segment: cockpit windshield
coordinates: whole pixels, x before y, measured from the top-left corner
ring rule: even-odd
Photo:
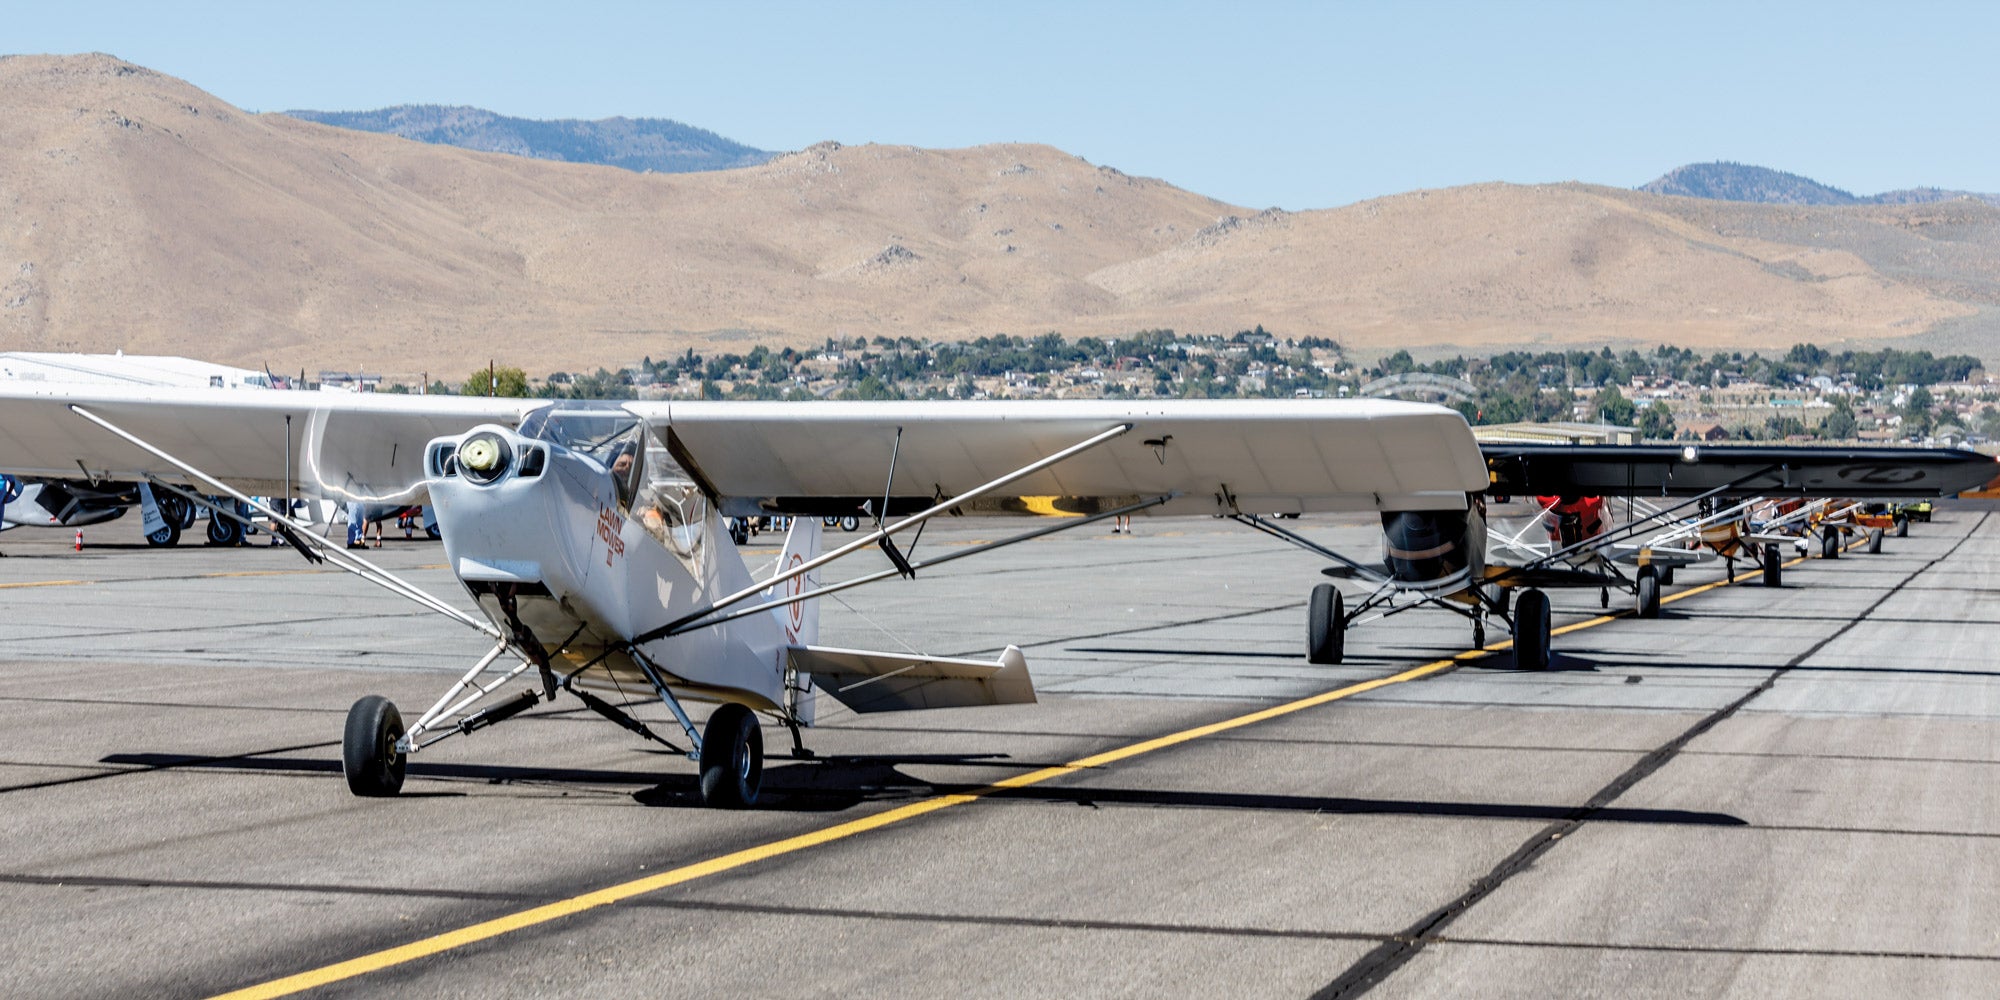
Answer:
[[[621,508],[629,508],[640,485],[646,437],[640,420],[614,401],[564,401],[553,406],[536,410],[523,419],[517,431],[524,437],[556,444],[574,453],[590,457],[612,474]]]
[[[517,432],[525,438],[550,442],[574,452],[590,456],[608,467],[622,447],[629,450],[639,419],[614,401],[561,401],[552,406],[537,409],[524,417]]]

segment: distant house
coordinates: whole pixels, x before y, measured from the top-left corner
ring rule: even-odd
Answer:
[[[1728,440],[1730,436],[1729,432],[1722,424],[1715,422],[1692,422],[1681,426],[1679,436],[1684,439],[1711,442]]]

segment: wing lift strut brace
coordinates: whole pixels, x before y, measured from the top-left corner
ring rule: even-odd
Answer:
[[[313,562],[328,561],[340,569],[495,639],[496,645],[406,732],[397,749],[407,754],[453,734],[471,732],[517,714],[541,700],[532,690],[508,701],[462,718],[451,728],[428,740],[422,738],[444,719],[456,716],[529,668],[534,657],[525,656],[499,678],[483,685],[475,683],[514,643],[493,624],[475,618],[391,572],[316,535],[309,526],[241,492],[81,406],[72,404],[69,409],[98,426],[178,469],[220,496],[227,496],[270,519],[272,529]],[[210,510],[212,516],[227,517],[249,526],[250,520],[229,506],[210,502],[196,493],[149,474],[147,482]],[[473,692],[459,698],[469,688]]]

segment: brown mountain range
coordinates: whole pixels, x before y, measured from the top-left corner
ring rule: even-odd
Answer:
[[[1032,144],[949,150],[822,144],[751,169],[662,176],[474,152],[241,111],[182,81],[102,56],[0,58],[0,349],[166,352],[279,369],[344,367],[456,374],[491,357],[535,371],[604,365],[696,347],[818,343],[827,336],[961,338],[996,332],[1112,335],[1147,328],[1223,333],[1260,323],[1279,334],[1332,336],[1359,350],[1667,342],[1707,349],[1898,341],[1994,356],[2000,304],[2000,208],[1973,202],[1833,208],[1725,203],[1584,185],[1488,185],[1415,192],[1322,211],[1255,213]]]

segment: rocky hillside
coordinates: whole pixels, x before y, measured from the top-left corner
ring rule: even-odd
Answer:
[[[2000,195],[1941,189],[1933,187],[1904,189],[1868,196],[1858,196],[1799,175],[1728,161],[1682,166],[1637,189],[1649,193],[1755,203],[1840,206],[1868,204],[1918,204],[1969,198],[2000,206]]]
[[[1259,324],[1282,335],[1331,336],[1362,352],[1557,344],[1681,344],[1705,350],[1957,337],[1944,347],[1987,355],[2000,298],[2000,209],[1974,202],[1828,207],[1709,201],[1582,185],[1489,185],[1415,192],[1325,211],[1256,213],[1036,145],[943,150],[827,143],[739,170],[654,174],[464,150],[236,109],[184,82],[103,56],[0,59],[0,348],[185,354],[276,370],[325,367],[456,374],[487,357],[536,371],[588,369],[695,347],[816,344],[830,336],[969,338],[989,333],[1112,335],[1153,328],[1225,333]]]
[[[767,161],[774,154],[733,142],[714,133],[668,119],[536,120],[503,116],[477,108],[430,105],[407,105],[363,112],[287,111],[288,116],[343,128],[396,135],[417,141],[550,160],[615,166],[630,170],[674,173],[753,166]]]

